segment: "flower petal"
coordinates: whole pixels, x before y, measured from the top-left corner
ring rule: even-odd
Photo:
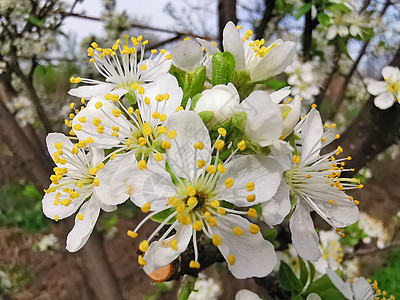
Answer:
[[[140,79],[142,81],[147,83],[152,81],[156,79],[156,77],[160,75],[158,74],[168,73],[169,70],[172,64],[172,61],[165,58],[166,55],[170,54],[168,50],[163,54],[159,53],[155,58],[149,59],[144,60],[143,62],[147,67],[147,69],[141,74]]]
[[[254,81],[264,80],[279,74],[283,72],[288,65],[292,62],[293,58],[296,54],[295,43],[288,41],[286,41],[273,48],[253,67],[249,70],[251,79]]]
[[[321,255],[318,245],[319,238],[314,228],[314,225],[310,215],[310,209],[307,204],[303,202],[299,199],[290,220],[290,228],[292,235],[292,242],[299,256],[306,260],[313,261],[317,261]]]
[[[385,92],[380,94],[375,98],[374,102],[375,106],[382,110],[388,109],[390,107],[395,103],[395,99],[393,95],[387,92]]]
[[[301,111],[301,101],[299,96],[295,96],[293,100],[290,104],[285,104],[289,106],[290,110],[284,118],[283,121],[283,125],[282,136],[285,138],[290,134],[292,133],[299,120]],[[282,103],[281,105],[281,111],[282,109]]]
[[[223,32],[223,45],[224,51],[228,51],[234,56],[236,64],[236,69],[240,71],[246,69],[245,58],[245,54],[242,39],[240,35],[239,31],[236,27],[233,22],[229,21],[225,26]]]
[[[59,204],[66,199],[70,199],[70,194],[63,191],[65,188],[70,189],[75,189],[78,187],[74,184],[67,185],[61,186],[52,193],[46,193],[43,197],[42,201],[42,205],[43,213],[49,218],[54,220],[56,215],[57,215],[60,220],[70,216],[80,207],[86,198],[87,194],[83,193],[79,198],[74,199],[67,205]],[[66,179],[60,180],[60,185],[67,183],[70,180]],[[59,193],[59,201],[56,201],[56,197]],[[56,187],[54,184],[51,184],[49,188]]]
[[[353,296],[355,300],[359,300],[363,299],[364,300],[372,300],[376,299],[375,296],[376,295],[374,290],[370,283],[364,278],[357,278],[353,279],[353,283],[354,282],[351,286],[354,296]]]
[[[228,255],[235,255],[235,261],[233,265],[228,262],[228,268],[236,278],[241,279],[252,277],[263,277],[269,274],[273,269],[277,263],[277,259],[273,245],[269,242],[263,239],[261,233],[253,234],[249,232],[249,230],[251,223],[240,216],[229,214],[230,215],[220,216],[218,219],[216,227],[213,227],[213,233],[219,235],[222,240],[222,244],[218,248],[227,261],[228,261]],[[239,227],[243,230],[243,234],[240,237],[233,233],[232,228]]]
[[[321,141],[323,133],[323,127],[321,118],[319,112],[313,107],[306,117],[302,127],[300,135],[302,142],[301,159],[303,164],[306,164],[313,160],[317,158],[319,154],[321,146]]]
[[[290,196],[290,188],[287,184],[284,178],[282,178],[281,182],[276,194],[268,201],[262,203],[262,212],[263,218],[265,223],[272,227],[274,225],[280,224],[283,220],[289,213],[291,209]]]
[[[111,92],[112,90],[116,85],[112,83],[109,83],[103,82],[98,84],[92,85],[88,85],[80,86],[80,87],[69,90],[68,93],[69,94],[76,97],[83,98],[81,97],[90,99],[94,96],[103,96],[107,93]]]
[[[157,241],[152,242],[149,248],[146,252],[143,258],[145,259],[147,263],[144,267],[144,271],[149,274],[167,265],[173,261],[184,251],[185,251],[191,239],[193,230],[191,226],[183,226],[179,223],[175,228],[177,233],[169,238],[161,242]],[[177,239],[177,250],[172,249],[169,244],[173,239]]]
[[[73,128],[77,125],[82,126],[82,130],[74,130],[75,133],[80,140],[85,140],[89,137],[94,138],[93,146],[103,149],[108,149],[117,146],[120,142],[120,138],[130,137],[131,133],[130,129],[132,125],[129,122],[122,114],[117,117],[113,115],[113,110],[118,108],[109,100],[99,97],[93,97],[88,103],[86,108],[80,111],[75,117],[72,122]],[[98,133],[98,126],[93,123],[94,119],[98,119],[102,122],[99,125],[103,127],[103,133]],[[118,131],[119,138],[112,136],[113,130],[112,131],[113,126],[119,127],[119,133]],[[97,103],[102,103],[100,109],[95,108]],[[84,118],[85,122],[81,123],[82,118]]]
[[[291,92],[290,87],[291,86],[287,86],[287,87],[282,88],[270,94],[269,96],[272,102],[279,104],[285,97],[289,96]]]
[[[243,290],[238,291],[235,296],[235,300],[262,300],[259,296],[251,291],[250,291],[246,289],[241,289]]]
[[[153,82],[145,85],[145,92],[143,96],[150,98],[150,104],[146,105],[142,100],[139,104],[139,106],[141,113],[142,119],[154,125],[159,122],[151,117],[153,112],[159,112],[159,114],[164,114],[168,117],[177,110],[178,106],[180,106],[182,100],[183,92],[181,88],[179,87],[177,79],[172,75],[167,73],[158,75]],[[163,95],[165,94],[169,94],[169,99],[158,102],[156,98],[159,94]]]
[[[248,138],[260,144],[262,147],[270,145],[281,136],[283,125],[281,111],[278,105],[272,102],[268,94],[263,91],[254,91],[245,99],[243,101],[240,105],[242,110],[247,113],[246,134]]]
[[[378,81],[372,80],[368,83],[367,89],[370,94],[375,95],[375,96],[384,92],[387,92],[387,87],[386,82],[382,81]]]
[[[343,295],[346,299],[351,300],[356,299],[358,298],[353,298],[353,293],[351,290],[350,286],[341,279],[337,273],[329,269],[327,269],[327,274],[329,278],[333,284]]]
[[[83,204],[79,212],[75,218],[75,223],[74,227],[68,235],[67,238],[67,244],[66,249],[71,252],[76,252],[82,248],[89,238],[94,228],[96,222],[100,213],[100,207],[97,202],[96,198],[92,196],[90,199]],[[83,220],[78,219],[79,214],[83,214]]]
[[[222,122],[226,119],[233,115],[238,110],[238,106],[240,101],[239,95],[235,87],[230,83],[227,85],[215,85],[212,89],[203,91],[201,97],[196,104],[194,111],[197,113],[204,111],[210,111],[214,112],[214,120],[218,123]]]
[[[146,169],[142,170],[138,168],[138,164],[136,160],[131,157],[128,157],[115,163],[110,171],[114,173],[109,184],[111,187],[111,193],[116,195],[116,198],[122,199],[129,196],[136,206],[141,207],[150,201],[151,205],[151,210],[166,207],[169,197],[176,194],[175,187],[172,182],[170,174],[161,166],[148,164]],[[109,202],[106,204],[119,204],[116,202]]]
[[[211,158],[211,143],[208,130],[199,116],[195,112],[182,110],[173,114],[167,121],[166,126],[168,130],[174,130],[177,135],[173,140],[169,139],[171,147],[166,153],[168,162],[176,176],[183,177],[191,180],[197,170],[196,160],[204,160],[207,166],[210,162]],[[204,145],[204,150],[198,150],[194,149],[194,145],[198,142],[202,142]]]
[[[202,60],[203,56],[203,52],[201,46],[197,43],[191,40],[188,40],[177,43],[171,50],[172,58],[174,65],[183,70],[188,71],[193,71],[196,67],[200,65],[200,61]]]
[[[219,177],[215,190],[222,190],[219,197],[235,205],[242,207],[246,207],[267,201],[276,194],[278,188],[282,177],[282,170],[280,165],[272,158],[263,156],[247,155],[238,155],[233,157],[231,161],[225,164],[226,172]],[[233,186],[229,188],[226,188],[224,183],[227,178],[233,178],[234,182]],[[249,191],[246,187],[246,184],[250,183],[254,183],[254,189]],[[246,199],[250,195],[255,195],[255,200],[253,199],[251,203]]]

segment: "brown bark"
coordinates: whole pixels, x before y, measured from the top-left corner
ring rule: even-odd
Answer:
[[[219,44],[222,46],[223,29],[228,21],[232,21],[236,25],[238,21],[236,14],[236,0],[219,0],[218,8],[219,24]]]
[[[264,33],[265,30],[270,20],[272,19],[273,15],[273,10],[275,6],[276,0],[265,0],[265,10],[259,26],[255,28],[255,39],[259,39],[259,40],[263,37]]]

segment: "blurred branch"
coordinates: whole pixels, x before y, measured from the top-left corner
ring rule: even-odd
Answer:
[[[379,248],[375,246],[376,247],[370,248],[360,248],[355,251],[354,252],[345,254],[344,259],[344,260],[348,260],[353,258],[362,256],[371,255],[376,253],[383,252],[387,251],[391,249],[400,248],[400,242],[395,242],[383,248]]]
[[[129,26],[148,30],[155,31],[169,33],[181,36],[192,36],[197,37],[208,40],[215,40],[215,37],[202,36],[193,34],[194,33],[181,32],[169,29],[161,28],[133,23],[132,22]],[[104,21],[101,18],[83,15],[76,13],[61,12],[63,11],[59,12],[60,13],[65,17],[75,17],[90,20],[102,22]]]
[[[312,9],[311,9],[306,13],[305,18],[305,23],[303,37],[303,57],[305,61],[307,61],[311,60],[312,37],[312,33],[313,31],[319,23],[316,17],[314,20],[312,17]],[[305,3],[311,3],[311,0],[306,0]]]
[[[219,30],[219,43],[222,47],[223,31],[223,30],[225,26],[228,21],[232,21],[236,25],[238,21],[236,14],[236,0],[219,0],[218,8]]]
[[[273,15],[273,10],[275,7],[276,0],[265,0],[265,8],[263,16],[259,25],[255,29],[255,39],[256,39],[260,40],[263,36],[265,29],[266,29],[269,22],[272,19]]]
[[[328,119],[334,119],[336,115],[343,103],[345,99],[345,95],[347,90],[348,85],[362,58],[365,54],[368,47],[371,41],[371,39],[369,40],[364,42],[363,46],[358,55],[358,56],[349,72],[345,77],[344,82],[334,102],[334,108],[331,113]],[[383,8],[380,13],[379,17],[382,18],[391,4],[391,0],[386,0],[386,2]]]
[[[346,156],[350,155],[353,159],[351,161],[351,167],[357,171],[364,166],[368,162],[395,142],[399,140],[400,136],[400,105],[396,103],[390,108],[385,110],[381,110],[374,105],[374,100],[375,96],[371,96],[356,119],[347,129],[343,134],[341,140],[336,140],[326,147],[327,152],[334,150],[340,145],[344,150]],[[400,47],[396,53],[390,65],[400,67]],[[352,174],[345,174],[351,178]]]

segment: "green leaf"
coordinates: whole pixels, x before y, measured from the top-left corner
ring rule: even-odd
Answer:
[[[320,13],[317,17],[318,20],[320,24],[324,26],[328,26],[330,23],[330,18],[327,14],[323,13]]]
[[[306,285],[308,278],[308,271],[304,261],[303,260],[299,255],[298,259],[300,267],[300,281],[303,287]]]
[[[295,18],[298,19],[304,15],[309,11],[310,11],[312,7],[312,3],[307,3],[305,4],[298,9],[295,14]]]
[[[298,295],[292,295],[290,299],[291,300],[303,300],[303,297],[301,295],[297,294]]]
[[[351,10],[348,6],[342,3],[335,3],[331,5],[326,9],[333,11],[336,10],[340,10],[344,12],[350,12]]]
[[[276,238],[278,233],[276,229],[272,228],[268,228],[261,231],[262,237],[266,240],[270,241],[274,241]],[[259,214],[259,211],[256,212]],[[253,207],[254,209],[256,208],[254,207]],[[261,212],[261,207],[260,210]]]
[[[307,294],[315,293],[319,295],[322,299],[327,300],[344,300],[345,298],[336,288],[332,283],[328,276],[326,274],[316,280],[311,284],[309,286],[307,290]]]
[[[301,291],[303,287],[301,283],[292,270],[288,264],[283,261],[282,260],[280,265],[278,277],[279,283],[283,289],[290,291],[296,292],[300,292]]]
[[[280,81],[276,79],[272,78],[265,81],[265,84],[272,89],[277,90],[281,89],[282,88],[287,86],[287,83],[284,81]]]
[[[338,45],[342,52],[352,60],[352,59],[348,51],[347,45],[343,38],[339,36],[335,36],[337,37],[334,40],[335,44]]]
[[[34,15],[30,15],[28,18],[28,21],[34,25],[38,27],[40,27],[45,24],[45,19],[43,18],[38,18],[38,17]]]
[[[212,62],[212,75],[211,82],[213,85],[224,84],[224,85],[228,83],[229,73],[230,69],[224,58],[224,56],[222,52],[218,52],[213,55]]]
[[[129,91],[125,96],[128,102],[133,106],[137,103],[137,99],[136,94],[134,91]]]

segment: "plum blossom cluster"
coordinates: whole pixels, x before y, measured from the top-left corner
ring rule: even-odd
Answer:
[[[190,246],[192,258],[187,268],[201,269],[199,248],[205,245],[218,248],[233,275],[238,278],[263,277],[270,273],[278,262],[273,244],[263,238],[260,227],[279,225],[285,218],[289,218],[293,244],[298,254],[306,260],[317,261],[321,255],[317,236],[310,213],[314,211],[341,235],[341,229],[357,221],[359,217],[358,201],[347,195],[347,190],[363,188],[356,179],[340,178],[341,173],[351,170],[344,165],[352,158],[343,156],[341,146],[331,152],[322,152],[324,147],[340,136],[334,133],[335,125],[323,124],[315,105],[301,118],[301,98],[297,95],[289,99],[290,86],[273,92],[260,90],[266,80],[283,72],[295,56],[295,43],[288,41],[277,40],[268,45],[264,40],[253,40],[251,30],[242,35],[239,28],[229,21],[223,32],[223,50],[204,40],[185,40],[175,45],[170,51],[145,48],[149,42],[141,36],[118,40],[108,48],[93,42],[87,51],[90,61],[103,77],[104,81],[72,76],[71,83],[81,85],[70,90],[69,94],[80,98],[81,105],[71,104],[73,111],[65,122],[70,128],[70,137],[60,133],[50,133],[47,138],[47,148],[56,165],[50,178],[51,183],[43,198],[43,210],[46,216],[57,221],[75,214],[75,224],[67,238],[66,247],[71,253],[83,247],[91,234],[101,211],[110,212],[129,199],[146,215],[138,225],[127,233],[131,238],[140,238],[138,261],[148,275],[173,262]],[[141,229],[146,222],[151,220],[160,224],[150,236],[142,236]]]

